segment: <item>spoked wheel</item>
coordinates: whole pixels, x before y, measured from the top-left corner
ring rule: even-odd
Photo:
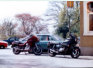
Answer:
[[[48,52],[49,56],[53,57],[56,56],[56,53],[52,52],[49,48]]]
[[[72,58],[78,58],[79,57],[81,53],[80,48],[77,47],[73,49],[71,55]]]
[[[18,54],[20,54],[20,51],[18,50],[18,46],[14,47],[13,48],[13,53],[17,55]]]
[[[37,55],[41,55],[42,53],[42,48],[39,46],[35,47],[33,49],[34,54]]]

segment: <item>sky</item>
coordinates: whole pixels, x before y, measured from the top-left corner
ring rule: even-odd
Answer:
[[[39,16],[43,15],[46,11],[48,7],[48,1],[0,1],[0,19],[7,18],[8,17],[12,17],[16,15],[16,14],[25,13],[29,13],[34,16]]]
[[[39,16],[39,17],[45,14],[43,13],[47,13],[45,12],[47,11],[49,2],[47,1],[0,1],[0,22],[1,24],[3,19],[4,21],[4,19],[13,17],[17,14],[25,13],[29,13],[34,16]],[[48,28],[51,35],[53,31],[53,25],[49,25]]]

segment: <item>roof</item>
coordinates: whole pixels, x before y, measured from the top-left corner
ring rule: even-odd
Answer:
[[[50,34],[35,34],[38,35],[52,35]]]

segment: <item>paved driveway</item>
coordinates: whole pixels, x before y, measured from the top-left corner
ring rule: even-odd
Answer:
[[[51,57],[46,54],[42,54],[41,56],[36,56],[33,54],[29,54],[25,55],[25,53],[22,53],[18,55],[14,55],[12,52],[12,49],[10,48],[6,48],[8,49],[0,49],[0,68],[55,68],[70,67],[93,67],[93,57],[91,56],[81,56],[77,59],[73,59],[69,56],[66,56],[58,55],[55,57]]]

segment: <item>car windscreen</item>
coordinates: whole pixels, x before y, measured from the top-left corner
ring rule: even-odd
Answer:
[[[38,40],[44,41],[48,41],[49,40],[47,35],[38,35],[36,36],[40,39]]]
[[[49,40],[52,41],[57,41],[57,39],[53,36],[49,36]]]
[[[20,41],[27,41],[28,38],[22,38],[20,39],[18,40]]]
[[[54,36],[48,35],[38,35],[36,36],[40,39],[38,40],[45,41],[57,41],[57,40]]]

